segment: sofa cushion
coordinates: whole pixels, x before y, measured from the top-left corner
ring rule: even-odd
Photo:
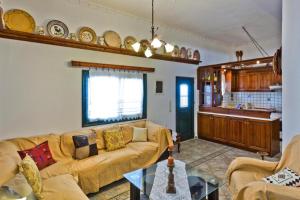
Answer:
[[[125,144],[122,132],[118,129],[119,130],[106,130],[104,134],[105,145],[107,150],[110,151],[112,151],[117,149],[124,148],[125,146]]]
[[[252,170],[237,170],[232,173],[231,178],[231,184],[235,184],[230,187],[236,192],[237,192],[248,184],[248,183],[260,180],[265,177],[271,175],[271,172],[264,171],[264,173],[263,174],[261,170],[258,172],[254,169],[256,168],[252,168]]]
[[[36,165],[32,158],[28,155],[26,155],[24,159],[22,161],[20,165],[20,170],[21,172],[25,177],[27,181],[30,185],[31,186],[34,193],[37,198],[39,199],[43,198],[41,196],[42,186],[42,182],[39,170]]]
[[[77,184],[75,179],[70,175],[68,174],[64,174],[66,175],[61,175],[53,177],[47,179],[43,181],[42,195],[45,200],[71,200],[69,199],[76,200],[88,200],[88,198],[83,192]]]
[[[96,141],[98,150],[102,150],[106,148],[105,143],[104,136],[104,132],[107,130],[113,130],[118,129],[120,128],[116,125],[108,125],[99,127],[91,129],[96,132]]]
[[[73,171],[72,166],[72,165],[74,162],[74,160],[72,159],[67,159],[63,161],[59,161],[52,165],[47,167],[40,171],[41,176],[43,180],[51,177],[66,174],[70,174],[74,176],[78,175]]]
[[[78,135],[84,135],[91,134],[92,132],[92,130],[84,129],[84,130],[68,132],[62,134],[61,137],[61,142],[60,147],[64,156],[69,158],[71,157],[75,158],[75,147],[73,141],[73,136]]]
[[[18,165],[21,161],[21,159],[17,152],[19,150],[17,146],[14,144],[8,141],[1,141],[0,144],[0,167],[1,171],[0,176],[0,185],[1,185],[6,182],[13,178],[18,172]]]
[[[10,180],[2,185],[7,187],[11,190],[15,192],[21,196],[24,197],[28,196],[32,193],[32,189],[30,185],[28,183],[25,177],[22,173],[19,173],[15,175],[15,177]]]
[[[23,150],[19,151],[18,152],[22,160],[23,159],[24,159],[26,155],[28,155],[33,159],[37,166],[39,170],[43,170],[42,169],[55,163],[56,162],[53,158],[50,150],[48,145],[48,141],[46,141],[30,149]]]
[[[79,177],[79,184],[85,194],[90,193],[97,192],[100,187],[104,186],[122,178],[124,173],[126,173],[142,166],[138,166],[136,162],[138,158],[138,152],[132,149],[125,147],[126,148],[119,149],[112,151],[107,151],[103,150],[99,151],[99,155],[91,157],[81,160],[77,160],[72,164],[73,170],[77,172]]]
[[[148,130],[147,128],[143,128],[133,127],[133,137],[132,142],[147,142],[147,134]]]
[[[47,135],[42,135],[25,138],[16,138],[8,140],[10,142],[11,142],[16,145],[19,151],[32,148],[46,141],[48,141],[48,145],[54,160],[58,161],[59,160],[65,159],[65,157],[62,152],[60,146],[61,141],[60,139],[60,135],[54,134],[45,134]]]
[[[148,161],[153,160],[152,157],[156,156],[156,153],[157,155],[159,145],[157,143],[149,142],[132,142],[134,143],[129,143],[127,146],[127,148],[131,149],[138,153],[138,158],[136,162],[138,162],[139,165],[143,165],[147,164]]]
[[[120,125],[120,130],[122,131],[125,144],[127,144],[132,141],[133,137],[133,127],[128,125]]]
[[[146,124],[146,120],[137,120],[139,121],[126,122],[126,125],[137,127],[141,128],[145,128]]]
[[[88,157],[93,156],[98,154],[98,151],[96,143],[96,133],[93,131],[92,133],[85,135],[77,135],[73,136],[73,140],[75,147],[75,158],[78,159],[83,159]]]
[[[154,123],[150,121],[147,121],[146,124],[146,128],[148,128],[148,134],[147,136],[149,141],[154,142],[158,142],[158,134],[163,128],[163,127]]]

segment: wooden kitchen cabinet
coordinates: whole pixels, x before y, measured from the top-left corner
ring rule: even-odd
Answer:
[[[207,139],[212,138],[214,137],[213,124],[213,119],[214,119],[212,115],[209,115],[201,114],[201,116],[200,118],[198,114],[198,132],[200,132],[202,137]]]
[[[214,116],[213,119],[213,127],[214,135],[214,139],[217,140],[225,142],[228,138],[227,134],[228,120],[224,117]]]
[[[268,142],[268,138],[272,137],[271,136],[272,127],[271,126],[272,124],[267,122],[257,121],[248,121],[247,123],[248,127],[247,140],[248,146],[252,149],[254,149],[258,151],[265,151],[270,148],[270,142]]]
[[[228,123],[228,131],[227,136],[228,134],[228,140],[232,142],[231,143],[238,146],[244,147],[248,144],[246,144],[247,140],[247,136],[246,138],[248,132],[247,127],[247,121],[243,120],[244,119],[233,118],[229,118]]]
[[[198,137],[204,139],[230,145],[257,152],[260,151],[266,152],[273,156],[280,152],[279,125],[279,120],[270,121],[264,120],[255,120],[251,119],[226,116],[217,115],[211,114],[204,114],[198,113]]]
[[[280,78],[276,77],[273,72],[272,67],[261,67],[261,68],[232,70],[228,70],[226,73],[230,74],[225,76],[227,85],[230,82],[230,86],[228,92],[235,92],[246,91],[253,92],[266,91],[270,91],[269,87],[270,85],[281,84]]]

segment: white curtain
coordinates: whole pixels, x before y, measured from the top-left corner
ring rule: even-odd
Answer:
[[[111,70],[106,69],[100,70],[94,70],[89,71],[88,92],[88,117],[90,121],[102,120],[107,121],[112,120],[133,119],[137,118],[141,118],[143,113],[143,98],[144,94],[143,87],[143,74],[138,72],[132,71],[134,72]]]

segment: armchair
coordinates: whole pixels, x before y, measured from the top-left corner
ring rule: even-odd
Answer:
[[[227,171],[226,176],[228,181],[229,189],[233,197],[232,200],[245,200],[243,199],[252,200],[300,200],[300,188],[283,186],[265,183],[262,179],[267,176],[274,174],[288,166],[300,175],[300,161],[299,157],[300,153],[300,135],[294,137],[285,150],[280,161],[278,162],[271,162],[250,158],[245,158],[243,157],[235,159],[230,165]]]

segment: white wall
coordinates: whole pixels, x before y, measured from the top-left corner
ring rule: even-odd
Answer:
[[[300,95],[299,91],[300,75],[300,62],[299,58],[300,46],[300,23],[299,25],[300,14],[299,10],[300,6],[300,0],[283,0],[283,39],[282,37],[283,44],[283,148],[285,148],[288,143],[293,136],[300,133]]]
[[[81,70],[69,67],[69,60],[78,60],[104,63],[156,67],[155,73],[148,75],[148,118],[156,122],[175,129],[175,76],[186,76],[196,78],[196,70],[197,66],[171,62],[113,54],[76,49],[4,39],[0,39],[0,139],[54,132],[58,132],[81,129]],[[13,8],[21,8],[31,13],[36,20],[38,25],[45,25],[49,19],[58,19],[63,21],[68,25],[71,32],[75,32],[80,26],[91,26],[99,35],[106,30],[114,30],[121,34],[122,38],[128,35],[134,35],[140,39],[149,37],[149,23],[129,15],[125,15],[105,8],[88,5],[83,1],[68,0],[64,1],[54,0],[49,1],[43,0],[28,0],[24,1],[12,0],[5,0],[1,6],[6,10]],[[228,45],[224,45],[215,41],[211,41],[188,33],[184,31],[161,26],[160,31],[164,39],[180,45],[184,44],[191,47],[199,47],[205,64],[227,61],[229,57],[227,50]],[[154,95],[155,80],[164,80],[164,95]],[[169,104],[170,100],[172,104],[172,109],[169,113]]]

